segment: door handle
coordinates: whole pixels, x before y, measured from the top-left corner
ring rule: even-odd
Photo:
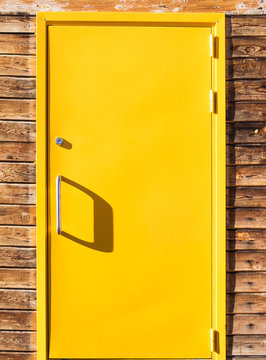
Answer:
[[[57,234],[61,235],[61,175],[58,175],[56,178],[56,228]]]

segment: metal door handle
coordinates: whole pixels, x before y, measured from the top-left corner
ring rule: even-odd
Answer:
[[[56,226],[57,234],[61,235],[61,175],[58,175],[56,178]]]

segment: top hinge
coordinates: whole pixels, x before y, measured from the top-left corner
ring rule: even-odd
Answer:
[[[210,34],[210,56],[214,58],[217,58],[217,37],[212,34]]]
[[[213,329],[212,328],[210,332],[211,342],[211,352],[217,352],[215,353],[219,352],[219,335],[218,331],[217,331]]]

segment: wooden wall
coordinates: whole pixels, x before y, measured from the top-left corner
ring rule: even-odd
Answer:
[[[246,359],[253,360],[266,359],[266,161],[266,16],[250,16],[228,17],[226,26],[227,38],[227,204],[227,257],[228,280],[227,285],[227,311],[228,357],[235,360]],[[35,109],[35,17],[22,15],[3,15],[9,4],[12,11],[15,6],[11,1],[1,1],[0,8],[4,9],[0,17],[0,360],[32,360],[36,358],[36,289],[35,208]],[[250,4],[250,9],[259,6],[260,1],[243,1],[242,4]],[[141,11],[148,7],[148,1],[139,1]],[[22,1],[28,9],[38,2]],[[198,1],[200,6],[207,8],[206,1]],[[107,11],[114,2],[110,0],[105,7]],[[231,0],[223,3],[234,5],[239,2]],[[190,5],[195,7],[196,1],[189,1]],[[51,7],[51,1],[46,0],[45,4]],[[103,6],[103,1],[99,1],[99,10]],[[17,0],[16,14],[20,9]],[[75,9],[74,1],[69,1]],[[32,7],[27,12],[35,12]]]

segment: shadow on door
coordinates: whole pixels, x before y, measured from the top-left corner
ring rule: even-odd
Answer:
[[[83,186],[63,176],[62,176],[60,180],[70,185],[83,192],[93,199],[94,223],[94,243],[88,243],[88,242],[78,238],[73,235],[68,233],[64,231],[61,232],[61,235],[69,239],[89,248],[100,251],[105,252],[113,252],[113,211],[111,206],[102,198],[90,190]]]

